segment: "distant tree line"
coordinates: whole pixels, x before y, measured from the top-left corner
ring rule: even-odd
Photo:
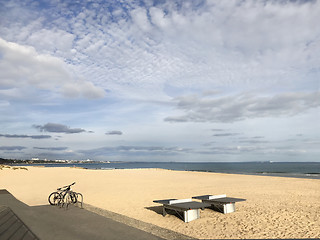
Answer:
[[[56,161],[46,160],[28,160],[12,159],[8,159],[0,158],[0,164],[24,164],[41,163],[57,163]]]

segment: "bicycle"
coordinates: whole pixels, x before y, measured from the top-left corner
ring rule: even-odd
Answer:
[[[66,208],[67,209],[70,204],[75,204],[78,202],[82,203],[81,204],[81,208],[82,208],[83,198],[82,194],[80,193],[75,192],[71,190],[71,186],[75,184],[75,182],[72,184],[58,188],[57,191],[51,193],[48,198],[50,205],[55,205]],[[78,197],[79,199],[81,196],[81,201],[78,201]]]

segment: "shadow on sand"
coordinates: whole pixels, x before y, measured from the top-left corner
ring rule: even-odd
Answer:
[[[162,206],[153,206],[149,207],[145,207],[145,209],[149,210],[161,215],[163,214],[163,210]]]

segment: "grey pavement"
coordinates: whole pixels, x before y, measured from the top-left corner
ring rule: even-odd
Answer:
[[[16,240],[14,239],[21,240],[19,239],[26,240],[38,240],[37,236],[34,235],[34,234],[21,220],[9,207],[4,206],[0,206],[0,239],[9,239]]]
[[[75,240],[96,240],[106,239],[110,240],[125,239],[157,240],[162,239],[152,234],[132,227],[78,207],[72,206],[67,210],[54,206],[47,205],[41,206],[29,206],[18,200],[6,190],[0,190],[0,210],[7,211],[7,214],[0,215],[2,221],[0,220],[0,239],[2,240],[11,239],[13,235],[7,231],[13,231],[14,227],[18,228],[22,226],[29,230],[28,234],[29,238],[33,234],[41,240],[58,240],[62,239]],[[7,217],[9,213],[15,215],[19,224],[15,226],[11,225],[11,230],[4,231],[4,223],[9,224],[7,220],[3,219],[5,215]],[[16,240],[23,239],[17,237],[12,239]]]

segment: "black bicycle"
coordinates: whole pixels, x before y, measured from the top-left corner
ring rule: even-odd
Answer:
[[[75,204],[78,202],[82,203],[81,204],[81,208],[82,208],[83,198],[82,194],[80,193],[75,192],[71,190],[71,186],[75,184],[75,182],[72,184],[58,188],[57,191],[54,192],[49,195],[48,200],[50,204],[51,205],[55,205],[66,208],[67,209],[70,204]]]

